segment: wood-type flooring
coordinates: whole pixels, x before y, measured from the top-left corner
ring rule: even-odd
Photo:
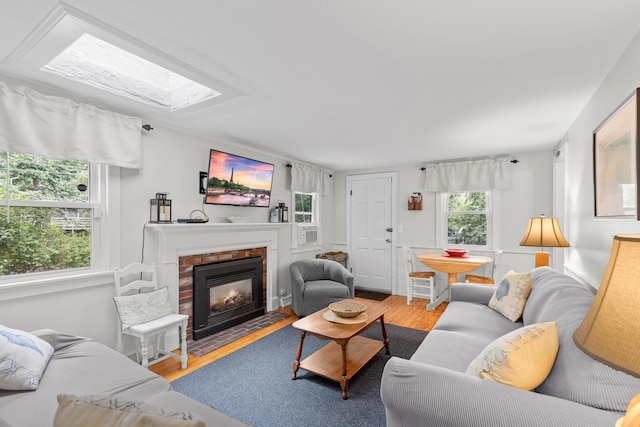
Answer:
[[[290,307],[284,307],[277,310],[290,315],[288,317],[209,353],[199,357],[189,354],[188,368],[183,371],[180,367],[180,362],[176,359],[170,358],[153,365],[149,368],[154,372],[161,375],[169,381],[175,380],[256,341],[261,338],[294,322],[298,318],[292,311]],[[410,305],[406,305],[406,296],[391,296],[386,298],[382,303],[392,307],[385,315],[385,323],[427,331],[431,330],[447,306],[445,302],[431,312],[425,310],[427,300],[414,298]],[[296,349],[291,349],[293,361]],[[357,298],[366,303],[366,299]]]

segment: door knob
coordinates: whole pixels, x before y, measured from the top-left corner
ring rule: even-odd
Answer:
[[[387,244],[388,243],[391,243],[391,240],[390,239],[386,239]]]
[[[389,227],[391,228],[386,228],[386,231],[389,232],[393,232],[393,228]]]

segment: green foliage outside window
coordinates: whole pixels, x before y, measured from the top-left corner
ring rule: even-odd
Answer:
[[[53,223],[51,218],[59,218],[63,213],[60,209],[20,207],[11,207],[10,223],[5,222],[6,208],[0,209],[4,219],[0,222],[0,275],[5,275],[47,271],[90,266],[91,244],[90,230],[75,231],[69,224]],[[85,210],[78,210],[79,218],[85,218],[91,214]]]
[[[91,239],[92,213],[91,209],[63,205],[89,202],[88,191],[79,191],[78,184],[89,185],[89,174],[88,163],[84,161],[67,161],[47,159],[39,156],[15,153],[0,153],[0,203],[5,206],[0,209],[0,275],[8,275],[91,266]],[[7,198],[13,206],[7,208]],[[56,206],[46,206],[51,202],[56,202]]]
[[[295,193],[295,210],[294,208],[295,222],[298,223],[313,223],[313,195],[304,193]]]
[[[483,192],[463,192],[461,193],[449,193],[447,198],[448,244],[473,245],[483,246],[487,244],[487,193]]]

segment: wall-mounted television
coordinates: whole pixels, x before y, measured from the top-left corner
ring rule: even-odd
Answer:
[[[210,151],[205,203],[210,204],[242,206],[269,207],[270,201],[274,165],[212,149]]]

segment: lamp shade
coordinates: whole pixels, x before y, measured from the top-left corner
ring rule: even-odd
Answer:
[[[524,236],[520,242],[520,246],[554,247],[570,247],[570,245],[564,237],[560,229],[557,218],[549,218],[542,216],[529,219],[528,226]]]
[[[613,242],[610,258],[601,283],[592,304],[583,321],[573,335],[574,343],[586,353],[602,363],[640,378],[640,353],[638,345],[640,341],[640,235],[615,235]]]

